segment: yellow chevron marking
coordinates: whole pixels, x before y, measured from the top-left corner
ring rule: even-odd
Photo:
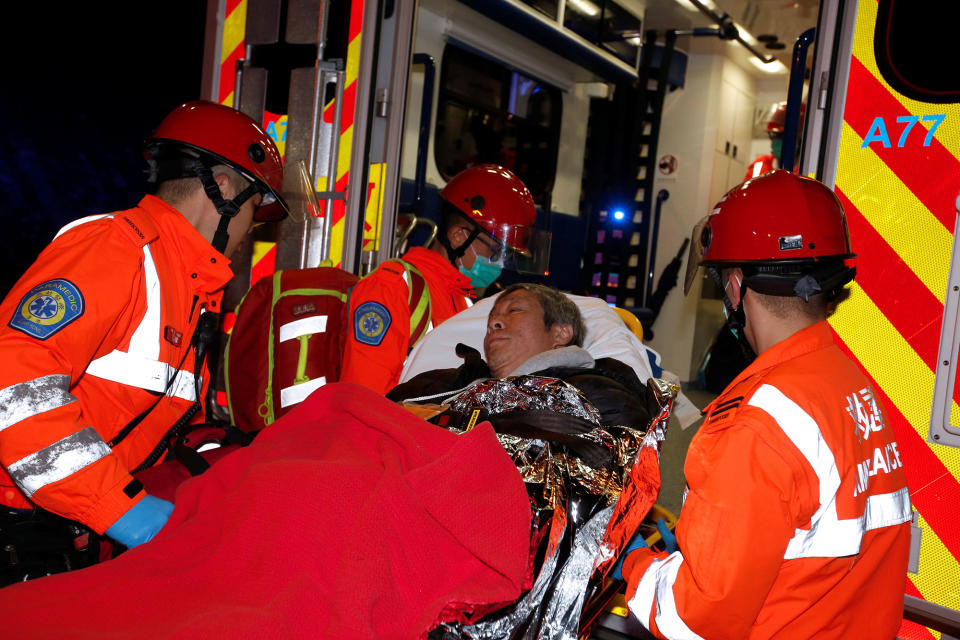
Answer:
[[[345,229],[345,218],[341,218],[340,220],[334,223],[331,228],[330,247],[329,259],[331,260],[334,266],[339,267],[342,261],[344,233]]]
[[[223,35],[221,53],[221,64],[242,44],[245,36],[245,28],[247,9],[247,0],[242,0],[238,6],[228,15],[225,17],[223,31]]]
[[[949,264],[953,240],[952,235],[902,181],[869,147],[861,149],[862,140],[848,124],[844,121],[841,137],[837,185],[877,231],[940,302],[944,303],[948,281]]]
[[[874,53],[874,36],[878,6],[878,1],[859,1],[853,45],[853,54],[889,93],[901,103],[907,111],[914,115],[938,114],[947,113],[947,117],[935,132],[934,137],[955,157],[960,159],[960,110],[956,106],[940,104],[931,104],[910,99],[900,94],[889,86],[878,69]],[[934,123],[920,120],[920,124],[928,130]]]
[[[928,433],[934,374],[858,284],[854,281],[850,287],[850,297],[838,305],[836,312],[830,316],[829,321],[848,347],[921,438],[926,441]],[[956,480],[960,482],[960,449],[937,445],[934,452]],[[960,410],[953,401],[952,410]]]
[[[365,223],[371,228],[364,231],[363,250],[375,251],[379,249],[384,194],[383,183],[386,170],[386,163],[371,163],[369,170],[369,182],[373,184],[373,190],[365,207]]]
[[[234,107],[234,95],[236,94],[232,90],[224,99],[221,104],[230,107]]]
[[[352,140],[353,126],[352,124],[341,133],[338,154],[337,177],[338,181],[349,172],[351,159],[352,147]]]
[[[262,241],[254,241],[253,245],[251,261],[251,265],[257,265],[264,257],[275,245],[277,243]]]
[[[345,71],[345,86],[349,86],[358,76],[361,39],[361,35],[358,33],[349,44],[348,47]],[[363,10],[362,4],[353,8],[355,10]]]
[[[917,575],[909,574],[910,578],[926,600],[955,610],[960,609],[960,583],[953,578],[960,575],[960,564],[939,538],[921,515],[919,519],[919,525],[922,529],[919,571]]]

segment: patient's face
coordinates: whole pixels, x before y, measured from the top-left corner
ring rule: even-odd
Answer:
[[[538,300],[532,293],[521,289],[499,298],[488,316],[487,330],[484,340],[485,357],[494,377],[503,377],[507,375],[532,356],[559,346],[556,332],[547,330],[544,326],[544,312]]]

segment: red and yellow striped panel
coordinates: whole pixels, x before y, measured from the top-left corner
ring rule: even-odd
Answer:
[[[356,88],[364,4],[363,0],[351,0],[351,4],[343,104],[341,123],[336,191],[344,191],[349,177]],[[223,104],[233,107],[236,67],[236,63],[244,54],[247,0],[225,0],[220,60],[218,100]],[[342,258],[345,206],[344,200],[334,201],[331,229],[330,258],[337,267]],[[258,278],[273,272],[275,268],[275,244],[268,242],[257,242],[254,250],[251,283],[255,282]],[[276,141],[282,154],[285,148],[287,115],[265,113],[263,125],[268,134]],[[333,106],[332,102],[325,107],[323,116],[326,122],[332,122]],[[326,191],[326,179],[322,177],[317,180],[317,191]]]
[[[829,320],[843,348],[860,363],[877,385],[902,448],[911,496],[923,530],[919,575],[909,575],[907,593],[960,611],[960,462],[960,449],[926,443],[953,237],[954,202],[960,188],[960,106],[923,103],[902,96],[883,80],[874,57],[874,37],[878,0],[860,0],[839,152],[836,189],[846,211],[858,272],[849,297]],[[941,637],[919,625],[905,624],[899,635],[904,638]],[[960,409],[955,396],[951,413],[954,423],[960,422]]]
[[[364,13],[364,0],[351,0],[350,17],[348,31],[348,48],[345,63],[345,74],[338,159],[338,169],[334,191],[344,191],[349,177],[356,96],[361,44],[361,35]],[[332,207],[330,248],[329,257],[334,266],[339,266],[342,260],[345,225],[346,202],[342,200],[335,200]],[[323,117],[326,122],[332,122],[334,106],[332,103],[326,106]],[[318,191],[327,190],[326,178],[319,178]]]

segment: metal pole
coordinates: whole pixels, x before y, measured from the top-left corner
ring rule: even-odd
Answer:
[[[785,118],[783,143],[781,155],[781,168],[792,172],[795,165],[800,115],[806,58],[809,47],[813,41],[816,29],[810,28],[802,34],[795,43],[793,52]]]

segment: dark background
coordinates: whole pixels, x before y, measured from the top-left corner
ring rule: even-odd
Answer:
[[[78,2],[27,2],[5,3],[0,15],[4,27],[0,42],[0,244],[0,297],[4,296],[62,225],[78,217],[133,207],[148,189],[140,145],[166,113],[187,100],[200,98],[206,9],[206,0],[186,0]]]

